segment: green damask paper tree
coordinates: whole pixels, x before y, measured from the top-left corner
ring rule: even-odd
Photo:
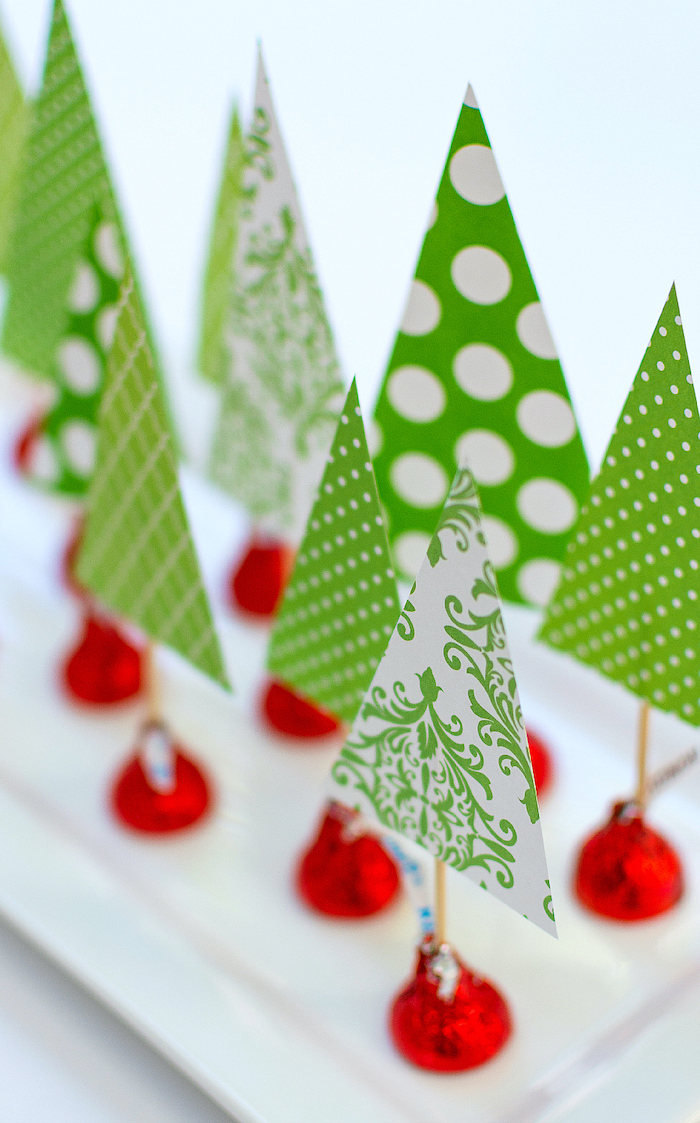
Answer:
[[[207,597],[203,585],[179,486],[175,447],[146,328],[145,318],[132,275],[128,269],[121,293],[113,346],[110,352],[99,415],[96,464],[87,502],[87,522],[77,567],[78,577],[105,605],[142,628],[151,640],[169,645],[226,689],[230,688]]]
[[[29,111],[4,37],[0,31],[0,273],[6,273],[8,246],[17,203],[20,170],[28,123]]]
[[[599,472],[568,543],[561,582],[549,606],[539,637],[552,647],[568,653],[622,685],[649,704],[697,725],[700,719],[700,622],[698,615],[700,584],[700,443],[698,409],[674,285],[667,300],[622,411]]]
[[[217,385],[224,385],[230,362],[230,355],[225,336],[234,285],[234,263],[242,200],[245,148],[237,106],[233,105],[223,169],[213,222],[202,294],[198,365],[199,373]]]
[[[392,548],[398,569],[411,580],[426,549],[456,466],[467,461],[481,490],[485,532],[503,596],[510,601],[545,604],[555,588],[568,535],[589,486],[588,465],[558,357],[471,86],[460,112],[402,322],[386,372],[375,415],[381,442],[374,461],[380,495],[388,513]]]
[[[532,768],[494,571],[488,554],[478,493],[470,471],[465,467],[458,469],[424,561],[343,749],[332,767],[329,790],[332,797],[417,842],[443,863],[453,866],[552,935],[556,932]]]
[[[253,123],[246,141],[243,206],[236,240],[233,293],[225,342],[231,355],[212,451],[210,470],[212,478],[246,507],[255,522],[295,544],[303,533],[342,402],[342,383],[335,351],[291,173],[261,56],[258,65]]]
[[[318,493],[271,636],[267,662],[268,670],[304,696],[347,722],[352,722],[396,623],[400,606],[354,379],[339,420]]]

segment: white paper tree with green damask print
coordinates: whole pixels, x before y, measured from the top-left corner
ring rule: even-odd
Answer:
[[[480,500],[470,471],[464,466],[456,474],[425,559],[348,738],[332,769],[331,796],[419,843],[441,862],[453,866],[549,933],[556,933],[533,773],[494,572],[485,541]]]

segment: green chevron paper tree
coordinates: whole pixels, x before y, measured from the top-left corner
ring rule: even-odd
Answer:
[[[613,679],[650,704],[697,725],[700,720],[700,620],[697,613],[700,594],[700,439],[697,407],[675,287],[668,298],[631,389],[601,467],[568,544],[562,577],[541,629],[540,638]]]
[[[217,385],[224,385],[231,359],[225,336],[234,286],[234,262],[242,201],[245,149],[237,107],[233,106],[223,170],[211,234],[209,251],[203,286],[198,363],[200,373]]]
[[[170,646],[225,688],[230,688],[198,564],[179,487],[175,449],[160,384],[149,343],[145,318],[131,272],[127,272],[119,303],[119,310],[100,408],[96,466],[88,497],[86,526],[77,568],[78,577],[106,606],[138,625],[153,640]]]
[[[379,491],[389,516],[390,536],[397,567],[411,579],[425,551],[456,465],[467,460],[479,485],[485,514],[484,527],[504,598],[545,605],[555,587],[569,531],[589,486],[588,466],[559,361],[471,86],[459,117],[403,319],[378,400],[375,418],[381,443],[374,462]]]
[[[127,244],[93,114],[62,1],[55,0],[41,90],[33,106],[20,183],[16,222],[9,250],[8,273],[10,292],[3,330],[3,349],[29,371],[54,379],[56,372],[56,352],[70,316],[68,297],[87,236],[95,205],[99,205],[104,218],[117,226],[122,253]]]
[[[8,246],[16,209],[21,162],[27,130],[29,111],[4,38],[0,32],[0,272],[6,273]]]
[[[258,65],[253,123],[245,145],[244,200],[238,232],[233,272],[235,283],[225,341],[231,355],[211,457],[210,471],[212,479],[240,501],[258,524],[296,544],[302,536],[342,402],[342,384],[332,338],[285,149],[273,105],[261,56]]]
[[[269,671],[306,697],[349,723],[353,720],[394,627],[400,607],[375,480],[366,441],[356,385],[354,380],[342,411],[321,483],[270,640],[267,664]]]
[[[471,473],[463,466],[455,476],[427,554],[345,744],[332,768],[328,794],[420,844],[441,861],[453,866],[549,933],[556,933],[535,785],[494,571],[488,555],[478,494]]]

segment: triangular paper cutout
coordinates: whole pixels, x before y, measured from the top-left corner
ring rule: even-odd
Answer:
[[[29,111],[5,39],[0,31],[0,273],[6,273],[9,242],[14,221],[19,189],[20,171],[29,118]]]
[[[494,572],[486,548],[478,493],[468,468],[458,469],[428,552],[345,745],[332,768],[329,795],[406,836],[477,883],[550,934],[556,935],[534,778]]]
[[[235,259],[235,288],[226,341],[233,357],[222,399],[210,466],[211,477],[245,506],[253,519],[295,544],[302,536],[342,403],[342,384],[333,341],[263,63],[259,57],[253,123],[246,143],[245,204],[241,217]]]
[[[379,396],[375,418],[382,440],[374,461],[380,495],[388,513],[396,568],[412,579],[424,553],[457,463],[469,462],[481,491],[486,535],[504,599],[545,604],[556,585],[568,534],[588,489],[588,467],[562,371],[475,98],[470,87],[460,113],[402,323]]]
[[[354,379],[339,421],[320,487],[270,639],[267,668],[298,692],[347,722],[353,721],[395,625],[400,608],[386,534],[368,450],[356,386]]]
[[[698,409],[674,285],[666,303],[622,411],[599,472],[569,541],[561,582],[551,602],[539,636],[549,645],[571,654],[655,706],[696,725],[700,722],[700,620],[697,613],[700,600],[700,442]]]
[[[165,405],[148,340],[144,316],[131,274],[127,272],[119,303],[119,313],[100,406],[96,466],[87,501],[87,520],[77,568],[78,579],[111,609],[140,627],[151,639],[174,648],[192,664],[230,690],[179,487],[176,456]]]

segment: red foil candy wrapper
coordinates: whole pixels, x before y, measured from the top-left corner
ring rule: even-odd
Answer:
[[[183,830],[197,823],[210,811],[212,804],[212,794],[205,776],[195,763],[184,754],[180,746],[174,744],[174,785],[170,791],[158,791],[150,784],[138,752],[130,759],[115,781],[111,795],[112,810],[122,824],[136,831],[153,834],[162,834]]]
[[[84,630],[78,645],[69,655],[63,667],[63,681],[68,694],[75,700],[93,705],[110,705],[122,702],[139,694],[142,684],[142,653],[129,642],[111,622],[89,611],[84,622]]]
[[[29,420],[16,439],[14,444],[12,456],[15,467],[21,475],[29,475],[33,454],[36,443],[42,432],[43,414],[37,413]]]
[[[590,836],[581,849],[575,874],[575,893],[580,902],[598,915],[625,922],[639,921],[659,915],[672,908],[680,899],[684,891],[683,872],[679,857],[667,841],[644,822],[641,812],[634,803],[618,802],[614,806],[610,820],[602,829]]]
[[[394,1000],[390,1013],[390,1031],[397,1050],[409,1061],[420,1068],[437,1072],[462,1072],[486,1063],[502,1049],[512,1033],[512,1023],[507,1003],[492,984],[472,973],[446,944],[437,950],[429,937],[420,947],[414,976]]]
[[[303,856],[298,867],[296,881],[301,898],[313,909],[325,915],[340,918],[361,918],[373,915],[386,907],[396,898],[400,885],[399,873],[394,862],[375,837],[367,833],[360,833],[352,826],[360,820],[356,813],[337,804],[331,803],[323,819],[316,839]]]
[[[340,721],[329,713],[318,708],[283,684],[273,680],[269,685],[262,699],[262,712],[268,723],[277,731],[300,740],[326,737],[340,729],[341,725]]]
[[[232,605],[244,613],[264,620],[273,616],[280,600],[291,568],[292,552],[287,545],[280,541],[254,538],[240,562],[234,568],[229,580],[229,591]]]
[[[542,797],[548,793],[552,785],[554,777],[554,770],[550,752],[544,743],[538,736],[527,730],[527,734],[534,779],[538,796]]]

